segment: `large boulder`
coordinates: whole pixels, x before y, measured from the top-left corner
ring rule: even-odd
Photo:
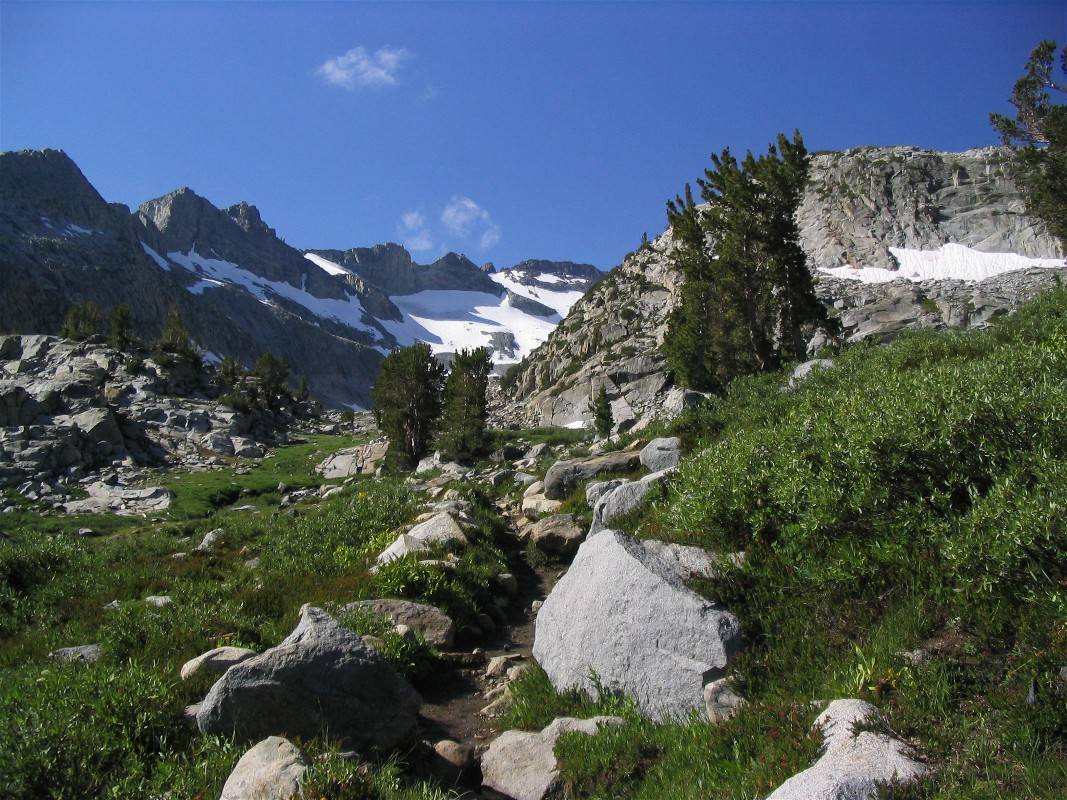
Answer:
[[[298,625],[282,643],[260,655],[232,666],[213,686],[197,712],[197,723],[202,732],[248,740],[279,734],[307,740],[324,732],[358,750],[396,747],[412,733],[421,702],[417,693],[377,652],[319,608],[304,605]]]
[[[389,444],[387,440],[383,440],[340,450],[330,455],[316,467],[316,471],[326,479],[348,478],[352,476],[373,474],[379,465],[383,463],[388,451]]]
[[[579,549],[570,569],[548,595],[537,616],[533,653],[559,691],[576,687],[592,693],[594,672],[604,688],[632,696],[643,714],[654,719],[682,718],[694,710],[704,710],[703,686],[721,677],[740,646],[740,624],[731,613],[687,588],[676,560],[665,558],[635,539],[619,531],[605,530],[588,537]]]
[[[453,545],[464,546],[468,544],[468,540],[459,522],[453,514],[448,512],[439,512],[410,529],[406,534],[402,534],[385,550],[377,558],[377,563],[381,565],[410,553],[424,551],[435,545]]]
[[[681,455],[681,441],[679,437],[662,437],[651,440],[640,452],[640,460],[642,465],[650,471],[655,472],[673,468],[678,465]]]
[[[791,777],[770,795],[767,800],[868,800],[876,797],[881,786],[911,784],[926,772],[925,766],[915,760],[907,745],[886,734],[869,731],[855,731],[856,726],[877,718],[879,713],[876,707],[862,700],[845,699],[831,702],[825,711],[816,719],[814,727],[820,730],[824,739],[822,755],[813,766]]]
[[[223,787],[220,800],[289,800],[301,791],[307,764],[300,750],[284,738],[272,736],[261,741],[245,753],[237,763]]]
[[[448,649],[454,645],[455,627],[452,619],[436,607],[399,599],[374,599],[349,603],[341,609],[346,613],[363,612],[385,616],[395,625],[405,625],[421,634],[428,643],[436,647]]]
[[[582,460],[559,461],[552,465],[547,472],[544,479],[544,493],[547,498],[558,500],[565,499],[582,482],[604,474],[613,474],[629,472],[640,467],[640,454],[635,452],[613,452]]]
[[[593,519],[590,529],[591,534],[609,527],[623,517],[642,508],[654,496],[667,473],[658,471],[635,481],[620,481],[616,487],[599,495],[593,508]]]
[[[482,757],[483,785],[514,800],[544,800],[563,796],[554,746],[562,734],[573,732],[594,736],[602,727],[622,725],[624,720],[618,717],[599,716],[588,719],[558,718],[539,732],[507,731],[493,741]]]
[[[584,530],[578,526],[573,514],[558,514],[541,519],[529,527],[528,534],[532,542],[541,550],[550,553],[566,556],[573,554],[577,549],[585,534]]]

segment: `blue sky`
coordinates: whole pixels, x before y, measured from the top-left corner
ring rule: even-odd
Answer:
[[[571,259],[610,268],[648,232],[653,237],[665,226],[664,202],[702,171],[713,149],[763,149],[779,130],[801,129],[810,150],[904,143],[951,150],[996,143],[987,118],[991,110],[1008,111],[1007,97],[1035,42],[1067,34],[1067,2],[637,3],[27,3],[2,0],[0,4],[0,148],[52,147],[66,149],[105,198],[134,206],[185,184],[221,206],[248,199],[291,245],[347,248],[385,241],[406,241],[421,262],[453,249],[505,267],[525,258]]]

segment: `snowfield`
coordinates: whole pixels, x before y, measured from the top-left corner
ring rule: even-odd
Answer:
[[[312,253],[305,253],[304,257],[329,274],[334,275],[344,275],[351,274],[349,270],[327,259]]]
[[[419,341],[429,343],[434,353],[446,353],[489,345],[491,333],[512,333],[515,338],[515,356],[494,352],[493,361],[500,364],[516,362],[543,342],[560,321],[558,316],[543,318],[528,314],[511,306],[507,298],[483,292],[454,290],[426,290],[411,295],[391,296],[391,300],[405,316],[402,322],[382,321],[383,326],[404,346]]]
[[[565,317],[569,310],[583,295],[585,291],[577,290],[548,290],[538,287],[527,286],[514,279],[507,271],[490,274],[490,279],[518,295],[534,300],[556,311],[560,318]],[[547,273],[536,275],[535,280],[550,284],[562,282],[560,277]]]
[[[858,280],[865,283],[881,283],[903,278],[915,281],[950,279],[974,282],[1004,273],[1032,267],[1050,268],[1065,266],[1065,259],[1034,258],[1011,253],[989,253],[976,250],[962,245],[949,243],[936,250],[920,250],[904,248],[889,248],[892,255],[896,258],[900,268],[895,271],[880,268],[845,266],[819,270],[835,277]]]
[[[272,297],[282,297],[298,304],[320,318],[336,320],[356,330],[380,336],[380,331],[363,321],[366,313],[357,296],[346,294],[346,299],[319,298],[286,282],[272,281],[257,275],[231,262],[201,256],[194,248],[187,253],[167,252],[169,261],[198,276],[200,280],[187,288],[191,293],[200,294],[209,289],[216,288],[229,284],[243,287],[265,304],[272,304]]]

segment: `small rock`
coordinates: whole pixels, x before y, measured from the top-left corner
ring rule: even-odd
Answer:
[[[289,800],[300,793],[307,765],[302,752],[283,737],[270,736],[249,749],[240,759],[224,785],[220,800]]]
[[[193,549],[198,552],[204,552],[213,548],[220,540],[224,532],[222,528],[217,528],[206,533],[200,543]]]
[[[172,605],[173,601],[171,597],[166,595],[159,596],[153,595],[145,598],[144,601],[148,604],[159,608],[163,608]]]
[[[87,663],[93,663],[99,660],[102,655],[102,650],[99,644],[84,645],[62,648],[50,652],[48,656],[51,660],[62,663],[76,662]]]
[[[574,514],[559,514],[542,519],[533,525],[529,531],[529,537],[538,548],[546,552],[566,556],[573,554],[578,548],[585,535],[585,531],[576,524]]]
[[[725,677],[706,684],[704,691],[704,698],[708,719],[713,724],[720,724],[727,721],[736,715],[744,703],[743,699],[733,691]]]
[[[640,451],[640,463],[651,472],[656,472],[675,467],[679,463],[681,455],[681,440],[677,437],[664,437],[653,440]]]

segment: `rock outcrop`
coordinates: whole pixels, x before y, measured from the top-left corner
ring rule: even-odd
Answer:
[[[453,620],[438,608],[428,605],[400,599],[377,599],[360,601],[345,605],[342,610],[346,613],[368,613],[387,617],[393,625],[404,625],[422,635],[426,642],[438,648],[449,649],[454,645],[455,627]]]
[[[416,692],[378,653],[320,609],[304,605],[299,624],[283,642],[261,654],[230,667],[209,692],[196,713],[200,731],[247,740],[277,735],[309,739],[325,732],[358,750],[394,748],[412,734],[421,700]]]
[[[900,147],[859,149],[813,155],[809,185],[797,215],[802,245],[814,270],[858,264],[896,269],[897,262],[889,248],[933,250],[954,242],[983,252],[1012,252],[1035,258],[1063,259],[1065,252],[1041,223],[1026,214],[1025,205],[1012,178],[1008,151],[997,147],[955,154]],[[668,263],[674,244],[670,229],[629,255],[577,303],[548,339],[513,371],[495,407],[498,419],[552,427],[591,422],[588,403],[604,385],[611,401],[615,423],[622,430],[643,418],[675,414],[695,399],[672,386],[660,347],[667,330],[667,319],[678,300],[681,282]],[[1003,274],[975,283],[951,280],[914,282],[905,280],[873,285],[817,273],[817,296],[843,324],[845,339],[886,338],[905,328],[984,327],[997,315],[1008,312],[1067,275],[1067,268],[1030,270]]]
[[[704,685],[722,676],[740,646],[740,624],[730,612],[687,589],[676,561],[665,558],[623,532],[606,530],[590,536],[579,549],[570,569],[555,586],[538,613],[533,654],[558,690],[577,687],[592,692],[594,672],[604,689],[632,696],[643,713],[654,719],[680,718],[704,707]]]

